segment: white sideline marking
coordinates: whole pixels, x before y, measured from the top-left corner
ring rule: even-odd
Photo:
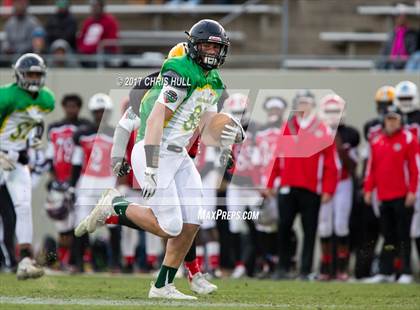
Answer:
[[[160,306],[191,307],[196,308],[197,306],[206,307],[213,307],[217,308],[224,307],[234,308],[245,307],[263,307],[270,308],[289,307],[289,305],[252,304],[240,303],[216,303],[188,301],[153,300],[118,300],[96,299],[82,298],[84,299],[54,298],[46,298],[20,297],[12,297],[0,296],[0,304],[21,304],[54,305],[71,305],[94,306]]]
[[[314,309],[318,308],[327,309],[360,309],[360,305],[351,305],[347,304],[335,305],[308,305],[286,304],[258,304],[236,303],[214,303],[195,301],[180,301],[158,300],[116,300],[96,299],[82,298],[84,299],[54,298],[39,298],[19,296],[20,297],[14,297],[0,296],[0,304],[33,305],[70,305],[93,306],[159,306],[186,307],[195,308],[200,307],[223,308],[239,308],[243,307],[248,308],[265,308],[288,309],[299,307],[297,308]],[[379,306],[370,305],[369,309],[416,309],[416,306],[412,305],[377,305]]]

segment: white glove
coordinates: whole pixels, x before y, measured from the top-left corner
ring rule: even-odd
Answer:
[[[15,163],[16,165],[17,157],[13,159],[13,156],[8,156],[10,155],[0,151],[0,169],[4,170],[5,171],[11,171],[15,169],[16,168]],[[18,154],[17,155],[18,157]]]
[[[144,199],[149,199],[155,194],[157,185],[157,168],[147,167],[146,166],[145,175],[145,179],[143,184],[142,185],[142,194]]]
[[[226,124],[221,134],[221,146],[225,147],[234,144],[238,143],[242,143],[245,139],[246,135],[241,125],[233,119],[232,120],[234,121],[234,125]]]

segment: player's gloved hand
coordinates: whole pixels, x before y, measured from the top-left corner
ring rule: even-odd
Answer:
[[[221,167],[226,167],[226,169],[231,169],[233,165],[233,157],[230,149],[229,148],[225,148],[223,149],[222,149],[219,161]]]
[[[245,132],[241,125],[236,119],[232,118],[233,124],[226,124],[221,134],[221,145],[224,146],[229,146],[233,144],[236,144],[241,143],[245,140],[246,136]]]
[[[0,151],[0,169],[4,170],[5,171],[11,171],[15,169],[17,167],[15,166],[18,156],[18,154],[14,154],[17,156],[10,156],[13,154],[7,154],[3,152]]]
[[[121,177],[129,174],[131,170],[131,166],[130,165],[125,158],[112,158],[112,170],[115,176]]]
[[[143,184],[142,185],[142,194],[144,199],[149,199],[155,194],[157,185],[157,168],[147,167],[146,166],[145,175],[145,179]]]

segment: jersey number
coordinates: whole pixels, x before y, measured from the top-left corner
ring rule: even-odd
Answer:
[[[198,122],[199,123],[202,110],[202,106],[200,105],[199,105],[195,107],[193,112],[190,116],[188,120],[184,123],[183,127],[185,131],[190,131],[198,126]]]
[[[71,163],[71,159],[73,152],[74,146],[73,141],[74,140],[70,137],[66,138],[59,138],[56,143],[57,145],[57,149],[56,153],[57,155],[57,159],[56,157],[57,162],[62,162]]]
[[[32,128],[34,128],[34,123],[30,122],[21,122],[23,123],[19,123],[16,128],[16,131],[10,135],[10,139],[11,141],[24,140],[26,139],[28,135]]]

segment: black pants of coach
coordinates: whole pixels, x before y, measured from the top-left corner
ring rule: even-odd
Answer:
[[[390,275],[394,273],[394,260],[397,256],[401,259],[402,267],[401,273],[406,274],[411,274],[410,258],[411,256],[411,248],[410,229],[413,212],[413,207],[405,207],[404,203],[405,199],[403,198],[387,201],[383,201],[380,206],[380,227],[381,233],[384,239],[384,243],[380,259],[380,265],[379,269],[381,274]]]
[[[307,275],[311,272],[314,252],[318,221],[318,217],[320,206],[320,195],[305,189],[292,187],[288,193],[280,193],[278,202],[279,214],[279,225],[278,229],[279,237],[279,268],[285,271],[289,271],[292,252],[290,254],[291,246],[290,244],[291,240],[292,228],[296,215],[300,214],[304,234],[303,247],[300,271],[301,275]]]

